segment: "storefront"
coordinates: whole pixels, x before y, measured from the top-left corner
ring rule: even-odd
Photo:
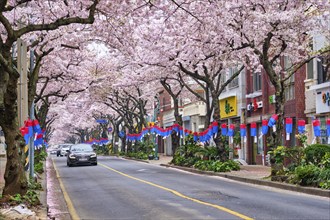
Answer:
[[[330,118],[330,82],[325,82],[327,83],[324,83],[312,86],[311,87],[315,92],[316,111],[315,118],[319,119],[321,124],[320,126],[321,128],[321,135],[320,139],[321,143],[325,144],[328,143],[328,139],[326,135],[326,120]]]

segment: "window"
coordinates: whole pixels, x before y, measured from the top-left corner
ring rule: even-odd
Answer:
[[[294,80],[294,73],[286,82],[285,96],[285,100],[293,100],[295,95],[294,89],[295,91]],[[285,55],[284,60],[283,68],[286,74],[284,75],[287,76],[289,75],[287,74],[291,74],[291,71],[289,71],[292,66],[292,63],[289,57]]]
[[[253,73],[253,91],[260,91],[262,88],[261,89],[262,85],[261,72],[257,72]]]
[[[292,75],[287,81],[285,92],[285,99],[286,101],[291,100],[293,100],[295,97],[295,88],[294,79],[294,75]]]
[[[238,76],[234,78],[229,84],[229,88],[239,87],[238,86]],[[234,75],[238,70],[237,67],[232,67],[234,68],[230,68],[229,71],[229,75],[228,79]]]
[[[307,79],[312,79],[314,78],[313,75],[314,64],[314,60],[310,60],[307,64]]]
[[[330,65],[324,57],[320,57],[322,58],[317,58],[317,70],[318,84],[320,84],[328,81],[329,79],[329,72],[328,74],[329,65]]]

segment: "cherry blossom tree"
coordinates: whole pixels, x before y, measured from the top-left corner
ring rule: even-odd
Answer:
[[[16,102],[17,100],[17,85],[19,74],[14,67],[11,54],[11,50],[18,38],[29,39],[34,33],[39,34],[43,32],[55,30],[62,26],[67,26],[71,24],[90,24],[94,23],[96,10],[99,0],[93,1],[75,1],[75,3],[64,1],[55,2],[35,1],[1,1],[0,8],[1,13],[0,18],[1,25],[0,58],[0,107],[1,111],[0,118],[0,125],[4,131],[7,147],[7,161],[5,175],[5,186],[3,191],[3,195],[9,194],[13,195],[17,193],[24,194],[27,190],[27,182],[24,170],[24,142],[17,126]],[[79,4],[79,8],[78,6],[73,4]]]
[[[330,6],[328,1],[265,1],[240,1],[236,2],[228,1],[223,1],[212,4],[215,9],[222,9],[222,23],[226,28],[224,34],[224,38],[228,43],[232,49],[236,51],[241,57],[246,56],[251,62],[250,69],[258,69],[262,68],[275,89],[275,113],[279,116],[274,141],[274,146],[279,146],[281,143],[283,128],[282,122],[284,114],[285,92],[288,80],[292,77],[294,73],[318,53],[323,53],[327,51],[319,51],[312,55],[310,45],[312,35],[316,32],[328,35],[329,33],[328,23],[323,21],[329,21],[329,10]],[[288,58],[291,64],[285,67],[280,63],[284,57]]]

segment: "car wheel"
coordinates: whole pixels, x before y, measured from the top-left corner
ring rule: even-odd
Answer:
[[[97,162],[95,163],[94,163],[91,165],[97,166]]]
[[[67,164],[67,166],[70,167],[72,167],[72,163],[71,165],[68,161]]]

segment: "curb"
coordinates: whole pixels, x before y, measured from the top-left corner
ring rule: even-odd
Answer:
[[[252,184],[259,185],[267,186],[281,189],[308,194],[313,195],[319,196],[326,197],[330,198],[330,190],[320,189],[319,188],[305,187],[283,183],[264,180],[241,177],[223,173],[218,173],[210,171],[203,171],[192,168],[177,166],[165,164],[160,164],[160,166],[175,168],[198,174],[203,174],[213,176],[217,176],[226,178],[238,181]]]

